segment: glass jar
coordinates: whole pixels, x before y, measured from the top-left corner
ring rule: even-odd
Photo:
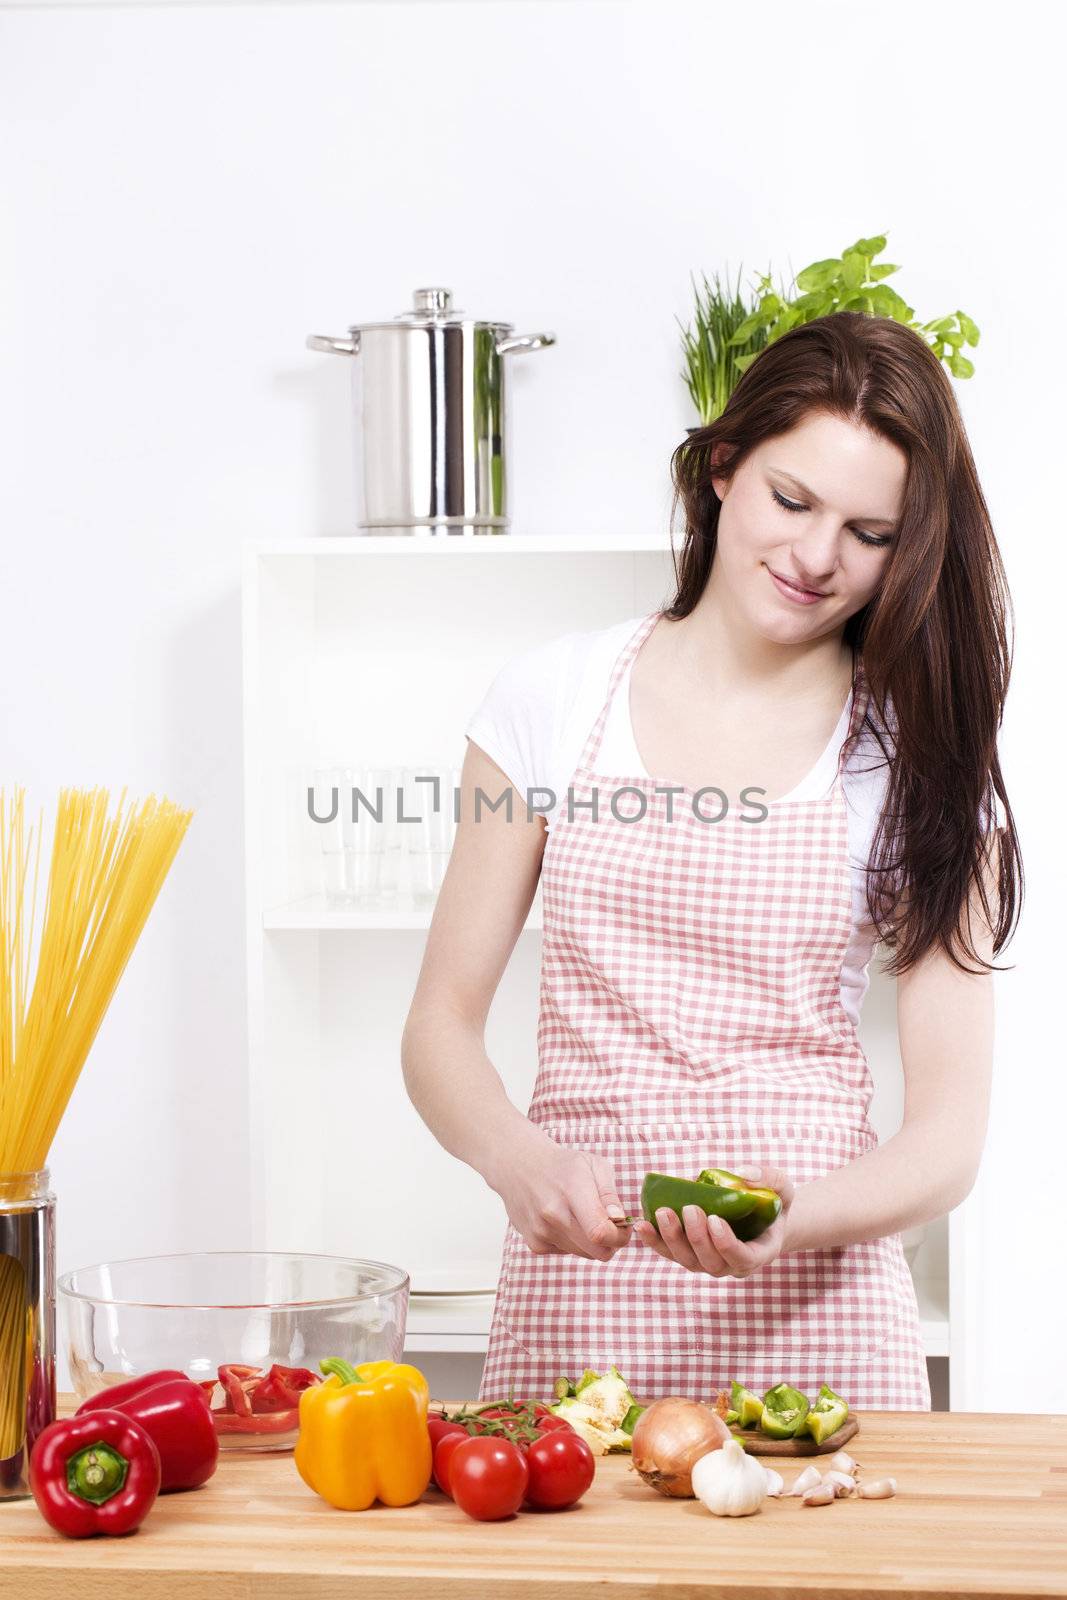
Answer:
[[[55,1195],[50,1191],[48,1168],[32,1172],[0,1174],[0,1500],[28,1497],[28,1459],[37,1436],[56,1416],[55,1344],[56,1330]]]

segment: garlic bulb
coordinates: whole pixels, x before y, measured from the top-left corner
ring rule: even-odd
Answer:
[[[715,1515],[740,1516],[751,1514],[759,1510],[767,1489],[767,1471],[758,1460],[747,1454],[739,1441],[731,1437],[718,1449],[707,1454],[696,1462],[692,1470],[692,1485],[695,1496]]]

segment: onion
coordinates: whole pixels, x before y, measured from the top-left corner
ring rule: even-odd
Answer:
[[[656,1400],[644,1410],[638,1420],[632,1436],[632,1463],[645,1482],[665,1496],[681,1498],[694,1497],[691,1478],[692,1468],[701,1457],[719,1448],[732,1437],[730,1429],[716,1412],[702,1403],[679,1397],[671,1396]]]

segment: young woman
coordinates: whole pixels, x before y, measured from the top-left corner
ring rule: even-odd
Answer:
[[[547,1394],[557,1375],[618,1364],[636,1394],[708,1396],[734,1377],[760,1392],[783,1380],[813,1394],[824,1380],[858,1408],[930,1408],[916,1299],[899,1232],[952,1210],[971,1190],[985,1135],[992,1052],[991,967],[1017,920],[1022,866],[996,749],[1010,659],[1001,561],[953,392],[943,368],[920,336],[892,321],[841,312],[797,328],[767,348],[743,375],[723,416],[678,447],[671,466],[686,525],[670,603],[617,626],[559,637],[506,663],[469,725],[458,834],[404,1034],[402,1056],[410,1096],[437,1138],[501,1196],[510,1219],[481,1393]],[[484,1048],[484,1019],[541,878],[544,911],[536,1089],[526,1116],[510,1103]],[[696,1208],[632,1224],[646,1171],[690,1176],[721,1166],[778,1189],[784,1206],[772,1228],[750,1244]],[[906,1094],[902,1129],[880,1147],[867,1115],[873,1086],[856,1028],[873,947],[881,939],[892,959]],[[511,787],[515,806],[475,810],[475,789],[495,801]]]

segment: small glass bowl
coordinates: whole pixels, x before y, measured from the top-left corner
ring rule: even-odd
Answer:
[[[164,1368],[179,1369],[197,1382],[216,1380],[221,1363],[268,1369],[273,1365],[307,1368],[319,1376],[319,1361],[337,1355],[355,1365],[374,1360],[402,1359],[410,1282],[404,1270],[381,1262],[321,1255],[250,1252],[208,1252],[123,1260],[76,1270],[59,1277],[57,1288],[65,1322],[69,1368],[79,1402],[133,1376]],[[221,1417],[215,1416],[222,1450],[273,1451],[292,1449],[298,1428],[281,1433],[228,1432]]]

